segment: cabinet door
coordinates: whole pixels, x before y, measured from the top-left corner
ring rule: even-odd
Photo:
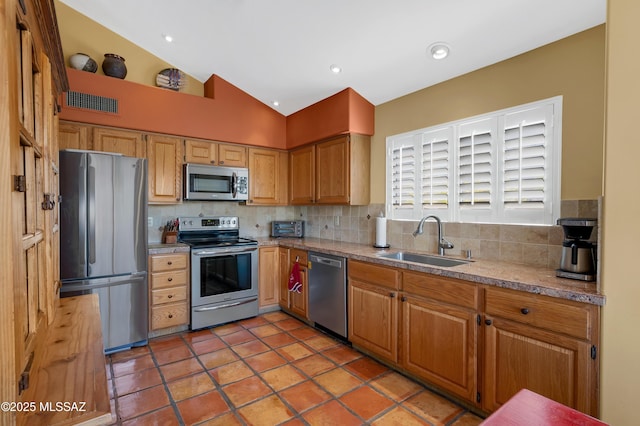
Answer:
[[[182,144],[181,139],[157,135],[151,135],[148,139],[148,171],[149,203],[164,203],[166,204],[179,202],[181,198],[181,176],[182,154]]]
[[[91,142],[91,129],[89,126],[80,124],[64,122],[60,122],[58,128],[58,136],[59,150],[70,149],[91,150],[93,146]]]
[[[278,253],[279,261],[278,259],[280,273],[279,280],[279,303],[282,308],[289,309],[289,301],[288,280],[291,272],[289,257],[289,248],[279,247]]]
[[[349,136],[342,136],[342,137],[317,144],[315,151],[316,172],[317,171],[316,179],[315,198],[317,203],[334,204],[349,204],[350,175],[350,171],[349,167],[350,161]]]
[[[402,365],[409,371],[421,378],[433,383],[470,401],[475,401],[477,389],[477,315],[474,311],[436,301],[405,295],[401,297],[402,315]]]
[[[290,292],[289,298],[290,302],[290,308],[291,312],[296,314],[303,318],[307,319],[308,305],[308,290],[307,251],[296,249],[290,249],[290,261],[291,269],[296,261],[299,263],[300,275],[301,292]]]
[[[314,158],[315,146],[311,145],[290,152],[289,157],[289,165],[290,173],[289,177],[290,195],[290,203],[294,205],[311,204],[315,202],[315,165]]]
[[[278,247],[263,247],[259,249],[259,307],[263,307],[275,305],[279,303],[279,269],[279,257]]]
[[[397,342],[398,308],[397,291],[388,288],[376,286],[350,279],[349,284],[349,340],[353,343],[392,362],[397,363]]]
[[[249,166],[250,183],[248,204],[253,205],[274,205],[285,204],[287,200],[286,193],[286,182],[287,174],[288,154],[284,152],[269,149],[249,148]]]
[[[211,165],[215,164],[217,159],[217,144],[212,142],[191,140],[187,139],[185,142],[185,161],[188,163],[193,163]]]
[[[218,144],[218,165],[230,167],[247,167],[247,148],[244,146],[229,144]]]
[[[143,141],[142,134],[137,132],[122,130],[107,128],[93,128],[93,149],[97,151],[111,152],[120,153],[127,156],[144,158],[146,155],[145,145]]]
[[[591,415],[597,415],[593,394],[596,388],[596,360],[591,359],[591,345],[584,341],[494,317],[487,317],[485,321],[487,325],[485,333],[485,358],[483,408],[488,411],[495,411],[522,388],[526,388],[570,407]]]

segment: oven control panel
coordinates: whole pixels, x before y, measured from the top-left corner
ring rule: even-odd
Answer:
[[[239,228],[239,221],[238,217],[226,216],[214,216],[210,217],[179,217],[179,231],[194,231],[198,230],[202,231],[209,230],[233,230]]]

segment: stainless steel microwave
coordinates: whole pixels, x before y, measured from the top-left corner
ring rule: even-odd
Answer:
[[[243,201],[248,200],[249,173],[247,168],[241,168],[213,166],[194,164],[185,164],[183,178],[184,183],[183,196],[183,200],[214,201]]]

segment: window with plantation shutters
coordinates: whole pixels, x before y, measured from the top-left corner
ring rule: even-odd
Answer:
[[[559,215],[562,97],[545,100],[387,138],[387,216],[392,219],[418,220],[425,215],[434,214],[447,221],[490,223],[553,224]]]

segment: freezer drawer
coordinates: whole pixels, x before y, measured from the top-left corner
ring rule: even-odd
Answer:
[[[102,278],[98,279],[69,281],[63,282],[61,289],[61,298],[94,293],[98,294],[102,329],[105,352],[110,353],[131,348],[133,346],[139,346],[147,344],[148,316],[148,304],[147,281],[146,272],[132,275]]]

